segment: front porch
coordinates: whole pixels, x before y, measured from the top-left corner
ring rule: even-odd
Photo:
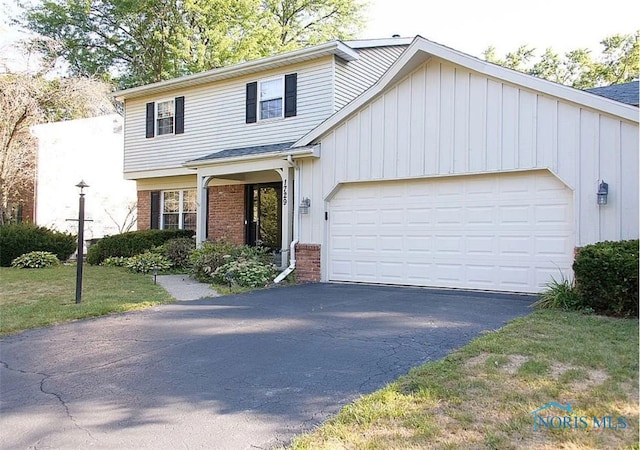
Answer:
[[[196,241],[198,245],[207,240],[224,239],[239,245],[245,244],[252,245],[260,244],[274,251],[274,261],[282,268],[288,267],[291,259],[291,243],[295,245],[298,228],[296,201],[300,174],[294,158],[317,157],[316,149],[312,147],[300,149],[290,149],[291,143],[224,151],[186,163],[185,166],[196,170]]]

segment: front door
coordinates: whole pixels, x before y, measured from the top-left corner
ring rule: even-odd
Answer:
[[[248,245],[254,246],[259,244],[272,250],[280,250],[282,238],[282,183],[270,183],[268,184],[259,184],[247,185],[247,203],[246,222],[247,226],[246,233],[246,241]]]

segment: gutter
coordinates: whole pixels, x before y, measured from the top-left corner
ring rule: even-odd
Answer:
[[[296,206],[294,202],[293,240],[290,244],[290,265],[273,280],[274,284],[278,284],[294,271],[296,267],[295,248],[299,241],[299,214]],[[293,161],[292,154],[287,154],[287,160],[291,167],[294,167],[295,171],[294,190],[294,199],[298,198],[297,194],[300,192],[300,168],[298,164]]]

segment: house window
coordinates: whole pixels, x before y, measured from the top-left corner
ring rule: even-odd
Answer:
[[[259,116],[260,120],[263,120],[275,118],[281,118],[283,115],[283,109],[284,87],[283,78],[277,78],[259,82]]]
[[[146,138],[152,138],[158,135],[178,135],[184,133],[185,105],[185,96],[180,96],[172,99],[156,102],[150,102],[146,104],[146,123],[145,132]]]
[[[156,121],[156,125],[157,135],[174,134],[174,100],[168,100],[168,101],[157,102]]]
[[[293,117],[297,115],[297,72],[280,77],[251,82],[246,84],[246,124],[255,123],[259,120]]]
[[[173,191],[164,191],[162,194],[162,220],[161,229],[183,229],[196,230],[196,190],[175,190]]]

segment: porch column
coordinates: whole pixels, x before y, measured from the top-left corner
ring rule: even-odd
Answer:
[[[289,261],[289,247],[293,237],[292,229],[294,208],[294,200],[293,196],[294,190],[294,170],[289,165],[277,170],[282,179],[282,234],[281,236],[282,244],[281,248],[282,258],[281,262],[283,267],[288,265]]]
[[[207,211],[208,207],[207,202],[207,185],[210,177],[202,176],[198,171],[196,188],[197,192],[197,207],[196,216],[197,220],[196,227],[196,246],[200,247],[202,243],[206,240]]]

